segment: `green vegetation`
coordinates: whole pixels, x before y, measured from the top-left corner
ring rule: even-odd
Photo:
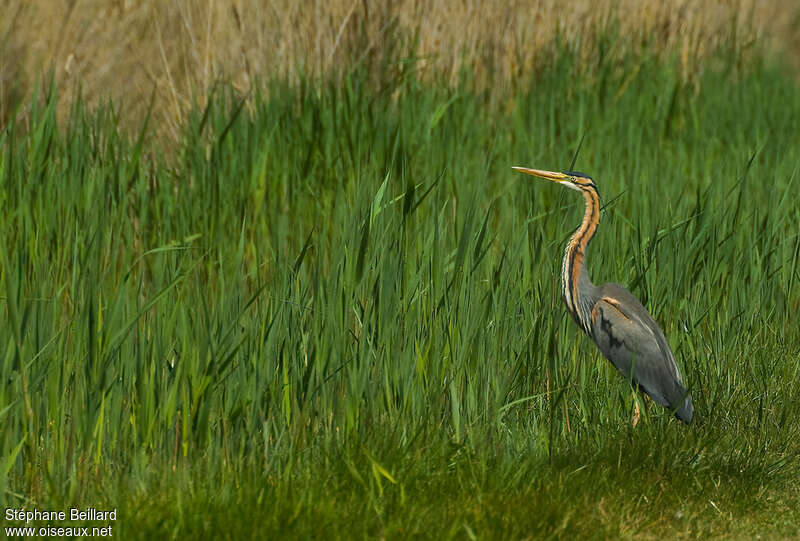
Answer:
[[[187,123],[181,146],[154,157],[147,149],[147,126],[133,142],[120,135],[113,109],[88,112],[77,102],[67,124],[58,126],[55,97],[34,98],[29,123],[10,126],[0,140],[2,303],[0,386],[0,495],[6,507],[119,509],[115,534],[123,538],[251,537],[526,538],[797,537],[800,533],[800,326],[800,209],[794,191],[798,187],[800,91],[792,79],[764,62],[744,69],[735,57],[687,83],[669,63],[644,56],[579,72],[569,51],[558,51],[532,81],[518,81],[513,100],[418,81],[413,60],[357,70],[333,83],[274,84],[245,103],[221,86]],[[588,267],[596,283],[613,280],[630,287],[662,325],[693,394],[697,418],[687,428],[656,406],[635,430],[630,425],[632,398],[629,387],[570,321],[560,301],[559,274],[563,244],[582,216],[582,200],[573,193],[511,172],[511,164],[565,170],[583,133],[587,135],[575,168],[593,175],[606,202],[600,230],[589,251]]]

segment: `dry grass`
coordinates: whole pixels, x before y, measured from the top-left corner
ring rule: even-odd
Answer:
[[[154,115],[161,134],[175,136],[186,109],[196,99],[201,101],[213,82],[227,79],[244,92],[258,79],[279,75],[292,77],[300,73],[315,76],[362,61],[384,58],[387,49],[399,46],[422,57],[419,66],[425,75],[456,81],[463,68],[469,68],[478,84],[505,89],[509,82],[532,71],[542,61],[558,32],[587,59],[596,51],[596,37],[614,23],[625,38],[617,42],[616,49],[641,47],[645,42],[659,50],[679,53],[683,74],[689,77],[710,53],[722,47],[747,48],[756,42],[788,50],[800,50],[799,8],[789,9],[779,0],[641,2],[637,0],[593,0],[521,2],[436,1],[432,0],[398,1],[337,0],[301,2],[274,0],[268,2],[161,0],[0,0],[0,10],[5,14],[0,23],[0,123],[5,123],[11,112],[43,74],[53,72],[65,104],[79,91],[92,105],[109,98],[117,104],[123,120],[139,122],[155,88]]]

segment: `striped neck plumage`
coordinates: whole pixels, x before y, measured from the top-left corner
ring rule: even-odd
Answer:
[[[593,186],[582,186],[581,191],[584,197],[586,205],[584,217],[580,225],[570,238],[565,250],[562,268],[562,290],[564,301],[569,311],[576,322],[587,334],[591,334],[591,311],[594,300],[588,295],[594,287],[589,278],[585,268],[585,251],[596,231],[599,223],[600,205],[598,193]]]

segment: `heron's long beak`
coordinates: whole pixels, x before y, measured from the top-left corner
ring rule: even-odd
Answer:
[[[557,182],[562,182],[568,178],[566,174],[559,172],[554,172],[543,170],[539,170],[515,166],[511,169],[524,173],[546,179]]]

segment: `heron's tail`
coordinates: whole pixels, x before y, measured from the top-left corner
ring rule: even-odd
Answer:
[[[675,415],[678,419],[688,424],[692,421],[694,410],[692,401],[691,396],[685,390],[684,393],[683,404],[676,410]]]

